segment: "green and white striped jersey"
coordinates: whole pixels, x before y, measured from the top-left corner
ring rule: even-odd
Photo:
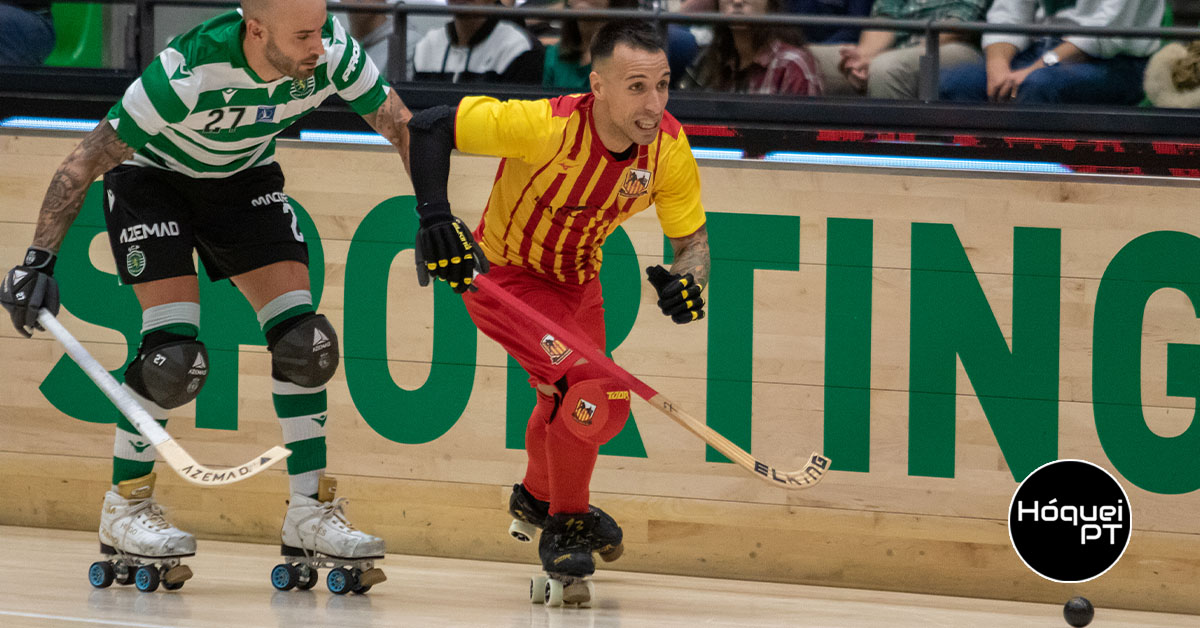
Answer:
[[[275,136],[316,107],[336,91],[358,114],[371,114],[385,101],[389,88],[364,50],[331,15],[321,32],[325,50],[311,78],[301,82],[288,77],[269,82],[261,80],[248,65],[242,46],[243,18],[237,10],[213,18],[173,40],[130,87],[106,117],[122,140],[138,151],[129,163],[160,168],[199,178],[219,178],[274,161]]]

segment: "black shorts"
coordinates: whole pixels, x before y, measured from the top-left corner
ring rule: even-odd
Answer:
[[[280,261],[308,262],[307,246],[300,233],[297,218],[283,191],[284,177],[277,163],[245,170],[225,179],[199,179],[153,167],[120,166],[104,175],[104,202],[107,231],[121,281],[127,285],[180,276],[197,275],[191,251],[196,250],[210,280],[218,281]]]

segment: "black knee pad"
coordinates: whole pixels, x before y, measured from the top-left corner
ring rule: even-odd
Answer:
[[[272,375],[276,379],[293,383],[306,388],[318,387],[328,382],[337,370],[340,358],[337,334],[325,316],[309,312],[289,319],[272,328],[268,338],[268,348],[272,355]]]
[[[179,407],[195,399],[205,383],[209,370],[207,353],[203,344],[192,337],[160,331],[148,333],[143,340],[137,355],[125,371],[125,382],[140,395],[167,409]]]

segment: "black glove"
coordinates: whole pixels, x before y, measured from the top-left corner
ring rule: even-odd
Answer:
[[[658,304],[664,314],[680,325],[704,318],[704,301],[701,295],[703,287],[695,282],[692,274],[680,275],[672,274],[660,265],[646,269],[648,279],[659,295]]]
[[[56,258],[54,254],[46,250],[31,246],[28,250],[23,264],[15,267],[0,281],[0,303],[10,314],[16,330],[27,338],[32,336],[32,330],[43,330],[37,319],[40,309],[44,308],[57,315],[60,308],[59,291],[57,283],[52,274]]]
[[[436,206],[424,205],[418,209],[420,224],[415,241],[415,251],[418,279],[420,286],[428,285],[430,276],[449,282],[451,288],[457,293],[478,289],[472,285],[474,270],[485,274],[489,269],[488,262],[473,239],[471,232],[463,222],[451,214],[448,204],[442,203]]]

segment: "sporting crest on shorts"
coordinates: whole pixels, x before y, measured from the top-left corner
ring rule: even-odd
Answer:
[[[550,334],[546,334],[540,341],[540,345],[550,358],[552,364],[558,365],[570,355],[572,350]]]
[[[131,276],[136,277],[140,276],[144,271],[146,267],[146,257],[143,251],[140,250],[140,247],[135,245],[130,247],[127,253],[126,264],[127,270]]]
[[[650,184],[652,173],[647,170],[631,168],[627,173],[624,181],[621,186],[619,193],[620,196],[630,198],[637,198],[647,193]]]
[[[581,398],[572,412],[572,418],[577,422],[585,426],[591,425],[597,406]]]

